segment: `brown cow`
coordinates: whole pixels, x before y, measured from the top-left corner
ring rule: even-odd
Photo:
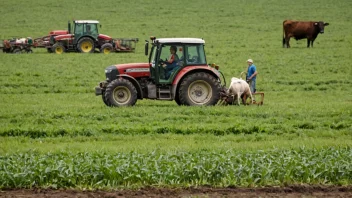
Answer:
[[[314,41],[317,37],[319,33],[324,33],[324,27],[329,25],[329,23],[325,23],[321,21],[317,22],[311,21],[299,21],[285,20],[283,23],[283,47],[287,46],[288,49],[290,46],[289,42],[291,37],[293,37],[297,40],[307,38],[307,47],[309,48],[311,43],[312,48],[313,47],[313,43]]]

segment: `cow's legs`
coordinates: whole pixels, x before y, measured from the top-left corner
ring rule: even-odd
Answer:
[[[287,48],[290,48],[290,43],[289,45],[290,37],[286,36],[285,39],[286,44]]]
[[[237,93],[237,102],[240,107],[240,95],[241,94]]]
[[[247,94],[245,93],[242,98],[242,102],[244,105],[248,105],[246,103],[247,98]]]
[[[307,48],[311,47],[310,46],[310,41],[311,43],[310,39],[307,39]]]

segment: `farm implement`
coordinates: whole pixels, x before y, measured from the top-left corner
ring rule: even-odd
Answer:
[[[237,100],[233,94],[230,94],[226,91],[229,90],[225,87],[224,86],[220,93],[220,100],[219,105],[233,105],[237,104]],[[256,93],[251,93],[253,97],[253,102],[251,98],[247,98],[244,105],[263,105],[264,103],[264,92],[254,92]],[[243,99],[243,96],[241,96],[241,99]]]
[[[226,86],[225,78],[219,70],[219,66],[214,64],[208,65],[206,59],[204,48],[205,40],[197,38],[159,38],[151,37],[151,52],[149,55],[149,41],[146,39],[145,48],[145,55],[149,56],[149,61],[146,63],[139,63],[119,64],[110,66],[105,69],[105,80],[100,82],[95,88],[95,94],[102,97],[103,102],[109,107],[134,106],[138,99],[173,100],[179,105],[194,106],[205,106],[216,105],[220,99],[221,93],[226,93]],[[171,63],[168,59],[171,51],[174,51],[173,57],[177,57]],[[225,85],[221,86],[221,76]]]
[[[106,54],[113,52],[134,52],[139,38],[111,38],[109,35],[99,34],[98,29],[99,21],[93,20],[74,20],[72,25],[68,21],[68,30],[58,30],[50,31],[48,35],[34,39],[29,38],[4,40],[1,47],[5,53],[11,53],[32,52],[31,48],[46,48],[49,53],[61,54],[67,52],[74,52],[89,53],[98,52]]]
[[[3,53],[13,53],[17,54],[22,53],[31,53],[33,52],[31,48],[32,46],[33,48],[33,39],[29,37],[25,38],[18,38],[20,39],[15,38],[4,40],[3,41],[0,45],[0,49],[4,50],[3,51]]]

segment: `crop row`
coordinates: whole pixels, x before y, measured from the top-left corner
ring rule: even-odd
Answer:
[[[0,137],[15,137],[20,136],[33,138],[54,137],[62,137],[66,136],[70,137],[83,136],[89,137],[98,135],[102,133],[109,134],[122,134],[126,135],[133,134],[131,135],[142,134],[180,134],[184,135],[193,134],[209,134],[218,135],[241,134],[271,134],[294,133],[298,129],[314,129],[317,127],[310,122],[305,122],[292,126],[268,125],[263,125],[241,126],[237,125],[224,128],[201,128],[199,127],[187,128],[167,127],[169,126],[152,128],[140,127],[131,128],[121,127],[105,127],[99,129],[95,128],[80,128],[80,127],[72,129],[57,128],[47,129],[42,129],[32,128],[28,129],[22,128],[16,128],[4,129],[0,130]],[[337,123],[333,123],[326,126],[326,130],[346,130],[351,127],[351,124],[344,122]]]
[[[97,189],[104,188],[152,186],[196,186],[201,185],[224,186],[253,186],[299,184],[352,184],[352,147],[339,148],[309,149],[302,148],[295,150],[279,150],[275,149],[268,151],[240,152],[231,150],[218,152],[206,150],[194,152],[171,152],[167,153],[156,150],[147,154],[133,152],[127,153],[84,153],[72,154],[68,152],[40,154],[33,152],[22,153],[0,156],[0,188],[25,188],[42,187],[65,188],[69,187]]]

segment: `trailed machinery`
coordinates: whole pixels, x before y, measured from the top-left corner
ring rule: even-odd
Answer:
[[[25,38],[14,38],[5,40],[4,39],[0,45],[0,49],[4,50],[3,51],[3,53],[13,53],[17,54],[22,53],[32,53],[32,51],[31,47],[33,47],[33,39],[29,37]]]

